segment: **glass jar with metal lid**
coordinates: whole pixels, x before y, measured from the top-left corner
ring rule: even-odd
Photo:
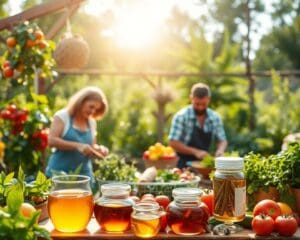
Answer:
[[[206,205],[200,201],[200,196],[202,195],[202,191],[197,188],[177,188],[172,191],[172,195],[174,199],[167,208],[167,221],[168,225],[175,234],[186,235],[193,235],[205,233],[207,229],[208,220],[209,216],[209,211]]]
[[[101,185],[101,197],[96,200],[94,210],[94,215],[102,230],[108,232],[117,232],[121,233],[126,231],[130,229],[130,217],[133,210],[134,201],[129,197],[131,189],[130,185],[126,184],[116,183],[110,183]]]

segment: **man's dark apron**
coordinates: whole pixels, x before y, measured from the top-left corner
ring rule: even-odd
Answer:
[[[192,135],[192,136],[188,144],[187,145],[191,147],[198,148],[196,149],[208,151],[209,150],[212,139],[212,133],[210,132],[205,133],[203,129],[196,126],[196,124],[194,124]],[[182,154],[178,153],[179,158],[180,158],[177,164],[178,169],[179,168],[182,168],[187,167],[186,162],[189,161],[193,161],[197,160],[195,156],[193,155]]]

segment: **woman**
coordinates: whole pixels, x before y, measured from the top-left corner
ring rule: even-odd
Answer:
[[[108,107],[106,97],[100,89],[96,87],[86,87],[74,94],[70,99],[67,107],[56,112],[49,133],[49,146],[55,148],[54,152],[50,157],[46,170],[46,174],[49,178],[56,172],[63,172],[67,173],[72,172],[79,168],[80,170],[80,174],[90,176],[93,182],[93,173],[91,157],[99,157],[108,155],[108,150],[106,147],[96,144],[96,121],[102,118],[107,111]]]

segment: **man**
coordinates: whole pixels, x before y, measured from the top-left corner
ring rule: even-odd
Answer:
[[[177,165],[180,169],[186,167],[186,162],[204,158],[207,155],[213,139],[215,138],[217,141],[215,156],[222,156],[227,146],[226,136],[221,118],[217,113],[208,107],[211,97],[211,93],[209,88],[206,84],[198,83],[192,86],[190,97],[191,103],[192,104],[178,111],[173,118],[169,135],[169,145],[173,147],[178,154],[180,159]]]

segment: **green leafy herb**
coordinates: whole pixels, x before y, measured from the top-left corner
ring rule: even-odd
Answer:
[[[119,156],[115,154],[110,154],[103,159],[101,160],[96,160],[95,165],[96,163],[96,169],[97,169],[94,174],[95,176],[98,180],[107,181],[122,181],[131,182],[136,181],[136,177],[135,174],[137,173],[137,169],[134,165],[134,162],[130,164],[125,162],[125,158]]]

